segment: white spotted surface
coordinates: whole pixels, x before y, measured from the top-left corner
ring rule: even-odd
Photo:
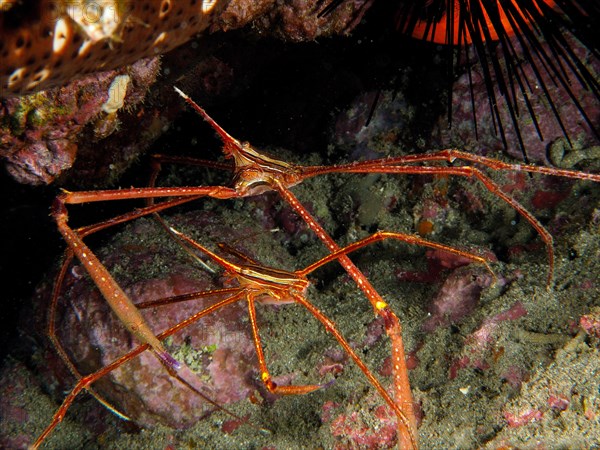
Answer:
[[[169,0],[146,2],[125,2],[121,0],[108,0],[94,1],[39,0],[35,2],[27,2],[27,8],[18,4],[7,11],[0,11],[0,97],[26,93],[59,85],[83,75],[101,70],[108,70],[130,64],[140,59],[166,52],[185,42],[209,26],[212,18],[220,9],[223,2],[219,0],[206,1],[198,0]]]

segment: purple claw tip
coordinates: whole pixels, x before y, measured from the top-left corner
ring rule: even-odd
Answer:
[[[159,353],[159,356],[164,363],[168,366],[175,370],[179,370],[181,368],[181,364],[167,352],[161,352],[163,353]]]

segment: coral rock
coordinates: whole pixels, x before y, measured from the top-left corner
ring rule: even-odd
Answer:
[[[94,3],[40,0],[33,4],[17,3],[8,11],[0,12],[0,50],[3,62],[0,75],[0,97],[13,93],[22,94],[59,85],[83,74],[125,66],[145,57],[152,57],[176,47],[207,28],[211,22],[212,14],[220,8],[222,2],[181,2],[166,0],[159,2],[100,2]],[[103,30],[93,27],[102,22],[106,25]]]
[[[82,151],[95,154],[94,160],[99,161],[106,152],[111,152],[107,157],[115,167],[120,167],[120,161],[133,159],[124,149],[122,139],[118,145],[121,151],[113,153],[108,141],[98,146],[99,139],[109,137],[116,129],[118,111],[126,100],[128,108],[133,108],[144,99],[149,85],[153,83],[158,73],[159,65],[158,58],[139,61],[124,72],[111,71],[77,80],[62,88],[46,91],[20,98],[9,98],[4,101],[4,107],[0,112],[0,156],[4,157],[7,170],[19,183],[37,185],[51,183],[73,164],[78,154]],[[146,146],[138,145],[137,152],[141,151]],[[112,120],[115,126],[104,127]],[[146,135],[138,133],[140,140]],[[127,83],[115,84],[126,79]],[[103,167],[96,167],[99,172]],[[147,139],[146,145],[152,140]]]
[[[189,1],[166,0],[151,2],[115,1],[105,0],[100,2],[39,0],[35,2],[16,2],[9,8],[0,8],[0,54],[3,62],[0,71],[0,97],[28,93],[64,84],[76,77],[95,72],[110,70],[126,66],[144,58],[157,56],[175,48],[209,28],[213,31],[238,28],[256,20],[256,30],[296,41],[314,39],[319,36],[347,33],[357,25],[372,2],[368,0],[351,2],[326,14],[312,2],[301,1],[289,2],[233,0],[229,2],[220,0]]]

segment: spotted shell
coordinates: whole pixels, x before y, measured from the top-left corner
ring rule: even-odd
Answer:
[[[14,2],[11,7],[0,9],[0,97],[31,92],[59,85],[81,75],[102,70],[108,70],[130,64],[142,58],[156,55],[167,51],[185,42],[208,27],[223,2],[219,0],[167,0],[138,2],[121,0],[88,1],[40,0],[36,2]]]

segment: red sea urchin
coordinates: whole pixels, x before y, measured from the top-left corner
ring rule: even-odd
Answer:
[[[591,145],[599,140],[598,105],[600,98],[600,85],[597,75],[600,56],[595,28],[600,16],[600,4],[592,0],[434,0],[425,2],[421,0],[403,0],[397,5],[397,28],[405,33],[434,43],[447,45],[448,83],[454,83],[455,75],[465,67],[471,101],[469,111],[472,124],[469,131],[478,139],[483,127],[498,136],[504,148],[519,148],[524,158],[528,160],[532,134],[547,147],[556,139],[564,136],[571,144],[580,139]],[[448,116],[451,123],[467,93],[451,87],[455,101],[448,100]],[[473,79],[480,75],[484,80],[479,87]],[[462,143],[445,141],[443,145],[456,144],[464,146],[464,138]],[[487,122],[478,128],[478,116]],[[571,109],[565,109],[565,104],[572,105]],[[480,67],[472,67],[473,63],[478,63]],[[530,159],[544,160],[538,156]]]

